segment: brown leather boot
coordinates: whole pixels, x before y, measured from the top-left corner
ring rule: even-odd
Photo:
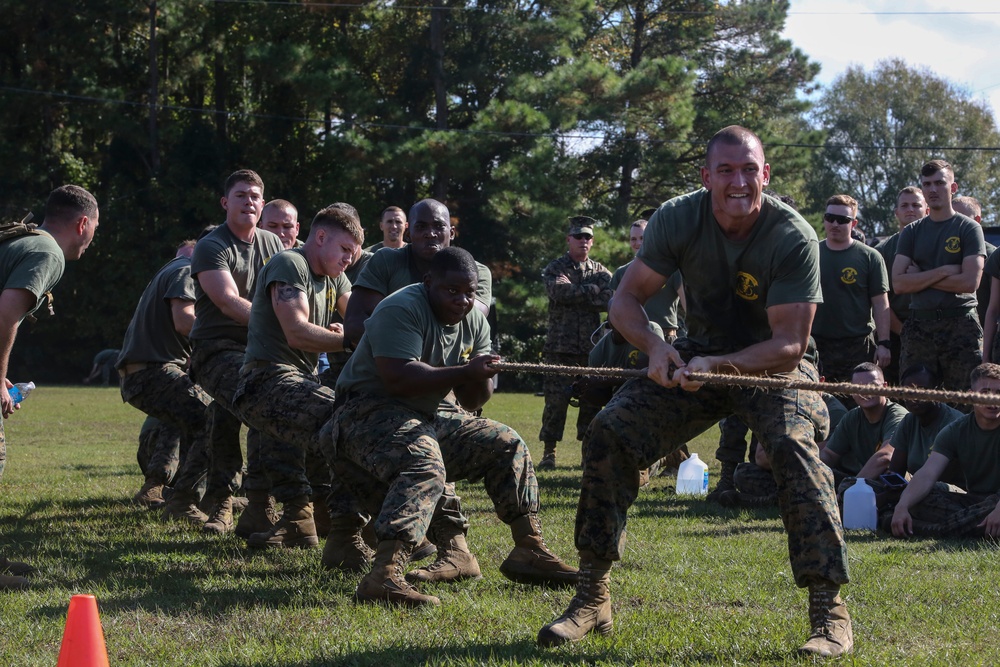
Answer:
[[[361,529],[355,526],[342,526],[335,524],[328,534],[321,559],[321,563],[325,569],[338,569],[353,572],[362,572],[371,564],[375,551],[368,546],[362,536]]]
[[[216,504],[208,520],[202,527],[203,532],[217,534],[222,534],[230,532],[234,529],[233,508],[233,497],[228,495]]]
[[[402,571],[409,558],[410,546],[407,542],[386,540],[379,543],[371,571],[359,583],[354,598],[358,602],[376,602],[414,607],[428,605],[440,605],[440,600],[436,597],[422,594],[404,579]]]
[[[852,623],[845,604],[839,595],[840,586],[832,584],[824,584],[809,586],[809,613],[811,632],[809,640],[798,649],[800,654],[828,657],[836,657],[850,652],[853,647],[853,638]]]
[[[457,581],[467,579],[479,579],[483,576],[476,558],[470,551],[464,534],[458,534],[448,538],[438,551],[436,560],[427,566],[410,572],[406,576],[406,580],[412,583]]]
[[[203,526],[208,519],[208,515],[201,511],[198,507],[198,496],[194,491],[176,491],[163,508],[163,520],[174,520],[183,521],[199,527]]]
[[[147,476],[143,485],[140,489],[133,497],[133,502],[142,507],[153,509],[162,507],[165,503],[163,496],[163,491],[164,485],[159,478],[154,479]]]
[[[277,546],[310,548],[318,546],[319,542],[313,517],[313,507],[306,495],[302,495],[285,502],[282,515],[279,521],[269,530],[251,534],[247,541],[248,546],[254,548],[264,548]]]
[[[414,563],[435,555],[437,552],[437,547],[425,537],[413,550],[410,555],[410,562]]]
[[[543,457],[536,467],[539,470],[554,470],[556,467],[556,442],[550,441],[544,442],[544,448]]]
[[[254,533],[270,531],[279,519],[273,496],[267,491],[247,491],[248,504],[246,508],[241,514],[235,528],[236,535],[243,538],[248,538]]]
[[[582,640],[589,632],[596,632],[602,635],[610,634],[613,626],[609,587],[609,573],[612,561],[599,560],[590,553],[581,551],[581,564],[576,594],[565,612],[554,621],[546,625],[539,631],[537,642],[540,647],[551,647]]]
[[[719,474],[719,480],[715,488],[711,492],[707,494],[706,499],[713,502],[718,502],[724,492],[736,490],[734,479],[734,474],[738,463],[734,462],[724,461],[721,464],[721,470]]]
[[[510,524],[515,546],[501,565],[500,570],[507,578],[520,583],[535,585],[566,586],[577,583],[578,570],[564,562],[550,551],[542,538],[539,519],[535,513],[520,517]]]

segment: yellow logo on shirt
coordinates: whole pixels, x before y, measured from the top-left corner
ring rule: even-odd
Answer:
[[[629,368],[635,368],[638,362],[638,358],[639,352],[636,348],[635,350],[630,351],[628,357],[628,364]]]
[[[470,346],[463,350],[460,355],[460,363],[464,364],[470,361],[473,348]]]
[[[857,269],[851,267],[847,267],[842,270],[841,275],[841,281],[845,284],[851,285],[856,283],[857,279],[858,273]]]
[[[737,273],[736,288],[737,295],[746,300],[751,301],[758,299],[759,295],[758,291],[759,283],[757,279],[748,273],[741,271]]]
[[[957,253],[961,252],[961,242],[959,237],[953,236],[946,239],[945,244],[945,250],[950,253]]]

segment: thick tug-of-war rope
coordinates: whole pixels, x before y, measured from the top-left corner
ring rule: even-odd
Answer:
[[[913,400],[994,406],[1000,404],[1000,395],[910,387],[863,385],[848,383],[831,383],[789,379],[781,377],[768,376],[737,375],[714,373],[690,373],[690,379],[707,384],[750,387],[766,389],[797,389],[843,395],[855,394]],[[491,366],[501,371],[512,371],[574,376],[590,376],[627,379],[647,376],[646,369],[629,369],[567,366],[507,362],[501,361]]]

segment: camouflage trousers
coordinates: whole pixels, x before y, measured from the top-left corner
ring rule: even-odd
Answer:
[[[208,417],[208,409],[211,399],[200,387],[193,382],[183,368],[176,364],[157,364],[124,376],[121,381],[121,393],[123,400],[143,412],[172,427],[181,433],[182,447],[185,451],[206,447],[210,437],[211,424]],[[174,475],[180,449],[176,451],[159,452],[156,463],[158,470],[143,470],[148,478],[150,474],[159,475],[158,482],[167,484]],[[170,470],[171,459],[175,469]]]
[[[539,511],[538,483],[526,444],[514,430],[504,424],[465,413],[438,413],[433,420],[394,401],[368,395],[351,396],[340,408],[321,442],[325,452],[336,460],[335,473],[372,514],[378,516],[373,527],[379,540],[401,540],[415,546],[427,535],[432,516],[437,514],[446,482],[459,480],[482,481],[500,519],[509,524],[519,517]]]
[[[573,378],[557,375],[546,375],[543,382],[544,404],[539,440],[543,442],[557,442],[563,439],[565,424],[572,391]],[[545,364],[588,367],[588,354],[578,355],[556,353],[545,353]],[[595,406],[581,403],[579,409],[576,428],[576,438],[581,441],[589,424],[598,411]]]
[[[136,458],[141,471],[146,478],[156,480],[166,485],[170,485],[175,476],[180,464],[186,453],[182,448],[181,432],[171,425],[160,421],[148,415],[140,430],[139,441]]]
[[[246,369],[242,372],[234,398],[234,407],[242,421],[261,432],[261,451],[262,463],[270,482],[272,495],[280,502],[286,502],[298,496],[314,494],[311,482],[315,481],[318,488],[330,489],[330,472],[319,446],[319,432],[334,413],[335,395],[333,391],[319,384],[315,376],[310,376],[291,366],[276,364],[268,364],[255,369]]]
[[[176,490],[194,491],[200,496],[208,495],[218,497],[238,492],[242,485],[246,490],[269,490],[269,484],[260,462],[260,433],[250,428],[247,437],[247,471],[244,479],[240,431],[242,423],[232,410],[232,401],[239,379],[239,372],[244,362],[245,346],[238,342],[226,339],[196,340],[191,365],[193,378],[214,400],[210,407],[211,436],[205,448],[192,447],[174,483]]]
[[[951,390],[967,390],[971,387],[970,372],[982,362],[983,332],[974,308],[967,315],[934,320],[920,319],[913,315],[904,322],[901,334],[901,356],[900,363],[901,373],[914,363],[923,363],[938,373],[944,388]]]
[[[851,378],[854,367],[861,363],[873,361],[875,353],[876,344],[874,332],[866,336],[839,338],[831,338],[814,335],[819,356],[819,364],[820,374],[824,376],[827,382],[849,382]]]
[[[953,488],[938,482],[923,500],[909,509],[913,524],[913,534],[918,536],[949,538],[962,537],[984,537],[984,529],[978,526],[989,514],[995,510],[1000,499],[1000,494],[987,495],[957,492]],[[891,519],[891,508],[880,515],[881,526]]]
[[[719,422],[720,434],[719,446],[716,451],[715,458],[722,462],[741,463],[747,460],[747,444],[746,439],[749,429],[738,417],[731,415]],[[756,437],[751,433],[750,460],[752,460],[757,443]]]
[[[753,462],[745,462],[738,465],[734,473],[734,482],[738,491],[744,494],[754,496],[769,496],[777,493],[777,485],[771,470],[764,469]]]
[[[816,423],[827,410],[818,393],[792,390],[766,392],[752,389],[704,386],[697,392],[666,388],[644,377],[627,382],[590,426],[583,445],[583,472],[576,524],[576,547],[608,561],[622,558],[628,510],[636,499],[639,487],[639,471],[711,427],[719,419],[735,413],[759,438],[773,465],[782,519],[788,536],[789,556],[795,581],[801,588],[815,582],[847,583],[848,577],[847,553],[830,470],[820,461],[814,437]],[[811,365],[801,364],[800,369],[788,375],[796,379],[816,379]]]

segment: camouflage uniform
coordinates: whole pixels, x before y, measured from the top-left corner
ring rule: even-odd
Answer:
[[[537,513],[539,503],[537,482],[526,444],[514,430],[501,423],[460,413],[439,413],[432,419],[391,399],[365,394],[355,394],[346,400],[321,443],[329,457],[337,457],[335,472],[377,518],[373,527],[379,540],[399,540],[415,545],[424,538],[443,492],[445,483],[463,479],[474,481],[482,479],[499,518],[508,524],[523,515]]]
[[[801,588],[820,580],[841,584],[848,582],[847,555],[830,469],[820,461],[814,438],[816,423],[825,417],[825,406],[817,393],[792,390],[762,392],[756,389],[703,387],[697,392],[668,389],[648,379],[635,379],[623,386],[592,424],[584,443],[584,465],[581,494],[576,523],[576,545],[579,550],[593,552],[598,559],[619,560],[623,554],[627,511],[638,495],[640,469],[675,450],[680,444],[697,436],[723,417],[734,413],[756,433],[772,462],[783,522],[788,536],[789,551],[794,579]],[[815,372],[805,363],[797,371],[786,375],[798,380],[815,380]]]
[[[578,264],[567,253],[546,266],[542,275],[549,299],[547,335],[544,347],[544,359],[547,364],[587,367],[589,353],[593,347],[591,336],[601,323],[600,313],[606,311],[612,294],[610,286],[612,275],[603,265],[591,259]],[[539,438],[542,442],[556,442],[562,440],[571,391],[572,382],[563,377],[548,374],[544,380],[545,404]],[[577,421],[577,439],[581,439],[588,425],[596,413],[594,409],[581,406]],[[561,275],[568,277],[571,284],[556,284],[556,278]]]
[[[915,310],[903,325],[901,336],[903,342],[899,366],[904,369],[915,363],[924,363],[938,372],[942,380],[942,387],[955,390],[967,390],[971,387],[970,378],[971,370],[982,363],[983,331],[974,308],[969,308],[961,315],[936,317],[933,312]],[[938,360],[943,353],[948,358]]]
[[[938,481],[923,500],[910,508],[914,535],[930,537],[952,538],[963,537],[984,537],[984,529],[979,525],[991,513],[995,510],[1000,499],[1000,494],[982,494],[954,492],[946,486]],[[890,525],[894,508],[891,507],[880,513],[880,522],[883,527]]]
[[[180,462],[186,453],[181,449],[181,432],[174,427],[162,422],[151,416],[147,416],[140,430],[137,454],[137,462],[144,475],[165,479],[165,484],[169,485],[174,478],[179,467]]]

